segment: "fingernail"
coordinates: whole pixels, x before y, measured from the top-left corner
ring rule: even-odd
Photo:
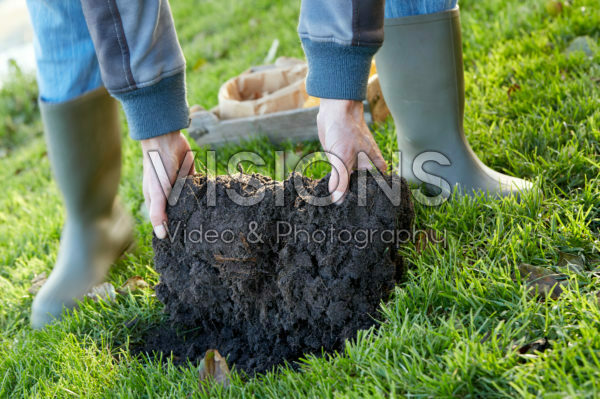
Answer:
[[[162,240],[162,239],[166,238],[167,232],[166,233],[166,228],[162,225],[153,226],[155,234],[157,237],[157,238]]]
[[[345,193],[340,191],[335,191],[331,194],[332,200],[332,202],[336,204],[337,205],[341,204],[343,202],[343,198]]]

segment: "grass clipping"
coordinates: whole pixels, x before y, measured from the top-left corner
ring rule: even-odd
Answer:
[[[200,360],[208,348],[216,348],[230,363],[247,372],[261,372],[285,361],[295,361],[304,354],[341,349],[345,340],[353,338],[358,330],[373,325],[381,301],[386,300],[403,271],[402,260],[397,253],[398,242],[409,239],[414,213],[406,182],[395,176],[384,176],[384,182],[388,187],[395,183],[397,203],[391,202],[372,176],[366,172],[360,186],[357,172],[352,175],[349,193],[342,205],[315,206],[306,201],[308,194],[323,198],[328,196],[328,176],[320,180],[313,180],[294,173],[282,183],[257,174],[249,175],[220,176],[211,181],[200,175],[187,179],[177,203],[168,207],[169,237],[163,241],[154,238],[155,266],[161,277],[155,293],[164,304],[171,323],[169,328],[157,328],[146,340],[146,350],[171,353],[179,360]],[[263,199],[252,206],[240,206],[229,198],[232,193],[247,198],[258,193]],[[365,202],[359,207],[359,192],[364,193]],[[216,206],[207,206],[212,197]]]

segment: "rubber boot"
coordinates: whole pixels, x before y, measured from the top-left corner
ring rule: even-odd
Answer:
[[[401,154],[401,173],[410,183],[434,185],[445,198],[456,188],[462,194],[472,195],[478,192],[502,196],[530,189],[532,184],[524,180],[499,173],[489,168],[480,161],[468,144],[463,128],[464,100],[464,84],[460,18],[458,6],[451,10],[432,14],[386,19],[384,26],[384,43],[376,56],[376,64],[384,98],[395,121],[399,150]]]
[[[121,139],[117,105],[103,87],[64,103],[40,103],[41,111],[52,169],[66,207],[66,222],[63,230],[56,264],[51,274],[34,299],[31,318],[32,327],[41,328],[62,314],[63,308],[72,308],[94,286],[102,282],[112,264],[132,242],[132,219],[116,200],[121,170]]]

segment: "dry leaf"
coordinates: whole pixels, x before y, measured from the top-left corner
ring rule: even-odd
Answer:
[[[553,272],[553,271],[543,267],[528,265],[530,264],[521,264],[518,268],[522,278],[526,279],[526,283],[533,295],[538,294],[543,298],[549,297],[556,300],[562,294],[563,290],[561,286],[564,280],[564,276]]]
[[[554,17],[555,17],[562,13],[564,7],[562,1],[548,0],[546,3],[546,9],[549,14]]]
[[[122,295],[126,295],[129,291],[133,292],[142,289],[146,289],[151,286],[146,282],[139,276],[131,276],[118,290],[117,288],[116,292]]]
[[[512,94],[516,92],[521,90],[521,86],[517,83],[514,83],[508,88],[507,93],[509,99],[510,99]]]
[[[229,385],[229,379],[230,371],[225,360],[216,349],[210,349],[206,351],[204,359],[201,361],[199,369],[199,379],[200,383],[211,380],[217,383],[222,384],[226,389]]]
[[[368,81],[367,92],[367,100],[369,104],[369,108],[372,116],[373,121],[377,123],[383,123],[390,114],[390,112],[384,99],[379,80],[378,76],[379,75],[375,74],[370,77]]]
[[[543,352],[551,347],[551,346],[547,338],[544,337],[535,341],[526,344],[516,349],[520,354],[531,354],[535,352],[539,352],[539,353]]]
[[[416,239],[415,247],[418,254],[422,253],[426,250],[428,246],[436,246],[440,244],[445,247],[444,237],[434,230],[430,228],[423,230],[416,230],[416,237],[413,237],[413,239],[417,238]]]
[[[559,255],[558,266],[564,267],[572,271],[572,272],[580,274],[584,272],[586,268],[585,267],[584,260],[582,256],[570,253],[560,252]]]
[[[106,282],[93,287],[85,296],[86,297],[91,299],[95,301],[102,300],[109,301],[114,301],[116,297],[115,287],[110,283]]]
[[[31,285],[28,291],[31,295],[35,295],[40,289],[47,280],[47,276],[46,272],[41,272],[43,273],[37,274],[35,275],[31,281]]]

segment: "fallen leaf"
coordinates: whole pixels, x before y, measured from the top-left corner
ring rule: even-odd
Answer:
[[[105,282],[94,287],[84,296],[95,301],[104,300],[110,302],[116,300],[116,294],[114,286],[111,283]]]
[[[559,255],[558,266],[567,268],[573,272],[580,274],[586,270],[583,256],[575,254],[563,252],[560,252]]]
[[[210,349],[206,351],[205,356],[200,363],[199,370],[199,383],[213,381],[224,386],[226,389],[229,385],[230,381],[229,379],[230,371],[225,359],[220,354],[217,349]]]
[[[369,104],[369,107],[372,118],[375,123],[381,123],[385,121],[390,114],[390,112],[384,99],[379,80],[378,75],[374,74],[369,78],[367,88],[367,100]]]
[[[563,3],[560,1],[550,0],[546,2],[546,9],[548,13],[552,16],[557,16],[562,13],[563,9]]]
[[[526,344],[516,349],[518,353],[525,355],[526,354],[531,354],[535,352],[541,353],[550,348],[551,345],[546,337],[534,341]]]
[[[530,292],[535,295],[538,294],[544,299],[549,297],[555,300],[562,294],[563,290],[561,286],[565,278],[565,276],[555,273],[553,271],[543,267],[528,265],[530,264],[522,264],[518,267],[521,277],[526,280],[527,287],[530,287]]]
[[[142,289],[146,289],[151,286],[146,282],[139,276],[132,276],[118,289],[115,291],[121,295],[125,295],[129,292],[133,292]]]
[[[29,289],[28,290],[29,293],[33,295],[37,294],[37,293],[46,281],[47,280],[47,276],[46,272],[41,272],[43,273],[37,274],[35,275],[31,281],[31,285]]]
[[[521,86],[517,83],[514,83],[508,88],[507,93],[509,99],[510,99],[512,94],[516,92],[521,90]]]

